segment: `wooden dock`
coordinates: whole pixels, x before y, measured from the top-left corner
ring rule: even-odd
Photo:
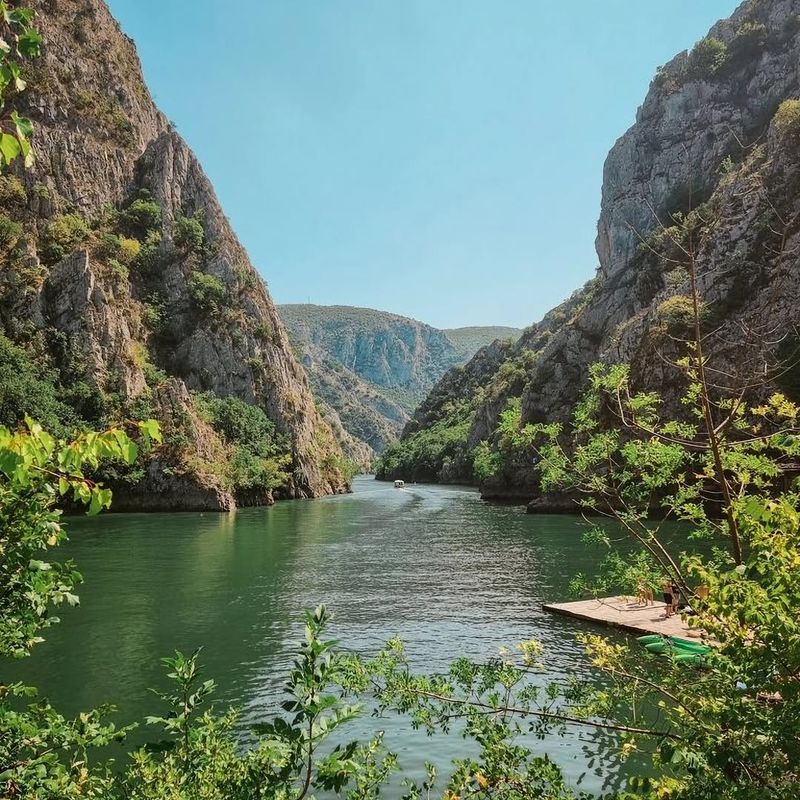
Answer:
[[[698,630],[689,628],[677,614],[665,619],[665,603],[656,600],[652,605],[645,605],[630,597],[617,596],[581,601],[552,604],[546,604],[542,607],[548,611],[595,623],[620,629],[637,635],[656,634],[686,638],[700,638],[701,634]]]

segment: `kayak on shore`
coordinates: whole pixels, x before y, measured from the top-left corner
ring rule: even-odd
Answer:
[[[660,655],[673,655],[678,662],[698,664],[703,663],[703,657],[711,652],[712,648],[706,644],[674,636],[647,635],[638,637],[637,641],[649,652]]]

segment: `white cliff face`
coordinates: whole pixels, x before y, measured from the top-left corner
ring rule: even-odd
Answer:
[[[740,161],[742,150],[762,137],[781,100],[800,94],[800,27],[797,23],[800,5],[796,0],[765,0],[743,3],[730,19],[719,22],[708,34],[728,45],[728,62],[716,74],[696,79],[682,75],[689,57],[683,52],[662,70],[637,113],[636,123],[619,139],[610,152],[605,163],[597,246],[601,269],[609,277],[626,268],[637,253],[640,237],[655,229],[658,220],[688,202],[692,193],[696,204],[703,201],[718,183],[720,165],[729,154]],[[765,26],[765,42],[737,58],[736,34],[747,24]]]
[[[36,166],[19,174],[29,198],[20,218],[29,238],[29,263],[43,273],[40,282],[22,292],[7,286],[0,303],[4,331],[19,340],[26,330],[53,331],[80,355],[87,382],[105,390],[110,374],[126,398],[135,398],[147,389],[142,353],[171,377],[172,397],[190,417],[196,416],[187,389],[232,395],[263,408],[279,430],[291,438],[293,478],[285,493],[298,498],[345,490],[347,482],[337,465],[342,455],[330,429],[316,409],[307,378],[291,352],[286,333],[267,290],[226,219],[212,187],[192,151],[155,106],[146,87],[133,43],[123,34],[102,0],[31,0],[45,44],[42,58],[31,65],[30,89],[19,100],[35,125]],[[48,269],[38,266],[48,222],[64,213],[76,214],[97,228],[110,207],[119,209],[144,189],[161,208],[159,256],[153,274],[112,274],[94,246],[82,245]],[[218,280],[225,289],[227,307],[224,316],[209,314],[191,300],[190,281],[197,270]],[[198,213],[206,246],[201,263],[174,243],[175,220]],[[144,321],[145,304],[155,296],[161,305],[163,321],[158,331]],[[201,440],[211,434],[196,420],[196,454],[202,454]],[[167,496],[172,491],[164,480],[159,485]],[[206,505],[226,505],[212,499]]]
[[[704,232],[697,265],[706,302],[717,306],[732,324],[739,317],[751,318],[760,310],[760,294],[771,285],[769,253],[758,250],[759,216],[767,213],[769,187],[778,181],[777,170],[792,169],[794,153],[769,136],[770,123],[781,101],[800,96],[800,2],[796,0],[762,0],[743,4],[730,19],[718,23],[709,34],[727,45],[727,60],[714,75],[694,77],[687,53],[677,56],[653,82],[634,124],[617,142],[606,159],[597,242],[599,264],[598,279],[586,308],[552,338],[532,373],[524,395],[524,420],[566,419],[593,360],[630,361],[641,380],[658,386],[663,376],[646,333],[657,320],[657,306],[668,297],[688,289],[668,277],[669,265],[643,256],[641,243],[663,226],[674,225],[673,214],[696,208],[713,198],[712,224]],[[763,41],[745,49],[736,43],[745,26],[764,26]],[[745,292],[742,283],[751,283],[755,273],[744,266],[748,260],[757,262],[764,281]],[[741,292],[745,301],[734,309],[730,293]],[[764,159],[753,161],[753,147],[765,147]],[[749,204],[749,212],[742,212],[741,203]]]

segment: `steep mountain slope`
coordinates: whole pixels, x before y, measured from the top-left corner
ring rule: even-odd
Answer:
[[[306,375],[291,353],[286,333],[266,288],[234,234],[196,157],[154,104],[145,85],[134,45],[121,31],[102,0],[32,0],[45,45],[42,57],[30,65],[30,89],[15,101],[34,122],[35,166],[3,179],[0,195],[3,259],[0,292],[0,321],[6,337],[22,345],[41,370],[52,370],[63,397],[88,396],[92,403],[72,404],[81,421],[89,424],[152,413],[163,421],[167,442],[136,473],[122,476],[115,507],[230,508],[236,502],[271,502],[273,488],[282,496],[314,496],[346,489],[339,450],[329,427],[316,410]],[[256,413],[269,444],[248,462],[244,440],[211,413],[213,397],[238,399],[248,405],[228,405],[242,415]],[[198,401],[195,392],[208,392],[205,403]]]
[[[520,333],[517,329],[499,326],[473,327],[443,331],[402,316],[376,310],[343,306],[323,306],[296,304],[278,306],[296,351],[310,378],[316,395],[335,411],[347,431],[379,454],[398,437],[410,414],[440,377],[452,366],[463,363],[481,347],[499,338],[514,338]]]
[[[633,127],[613,146],[605,165],[597,245],[600,265],[595,280],[523,335],[508,358],[476,388],[453,386],[453,376],[446,376],[431,398],[459,397],[460,417],[452,417],[453,401],[422,404],[426,416],[410,424],[399,447],[384,464],[383,477],[421,466],[416,453],[428,451],[426,469],[441,479],[476,479],[473,459],[482,440],[497,457],[483,477],[484,496],[530,499],[536,494],[532,459],[516,460],[503,452],[501,427],[540,421],[567,419],[586,379],[589,365],[596,361],[630,363],[636,385],[676,394],[663,354],[672,355],[670,334],[685,322],[688,281],[684,251],[691,248],[697,269],[699,288],[714,327],[715,356],[721,369],[737,374],[758,349],[762,364],[774,363],[796,340],[798,282],[800,136],[800,4],[797,0],[762,0],[742,4],[730,19],[719,22],[691,51],[680,54],[657,73]],[[453,452],[464,469],[452,475]],[[449,431],[448,450],[439,447]]]
[[[514,341],[519,338],[522,332],[520,329],[506,326],[469,326],[460,328],[442,329],[455,348],[459,362],[463,363],[470,359],[478,350],[497,340],[510,340]]]

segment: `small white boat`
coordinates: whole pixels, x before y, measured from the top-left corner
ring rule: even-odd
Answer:
[[[397,488],[404,488],[406,483],[402,480],[399,480],[399,479],[394,481],[394,487]]]

